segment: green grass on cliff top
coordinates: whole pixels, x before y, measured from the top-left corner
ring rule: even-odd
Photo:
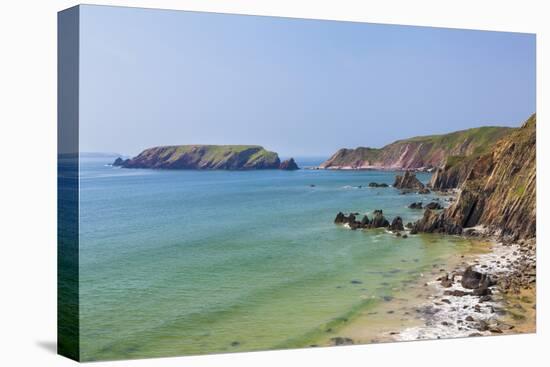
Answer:
[[[474,128],[458,131],[446,134],[422,136],[414,137],[397,141],[391,144],[391,145],[399,143],[414,142],[419,142],[430,143],[442,147],[451,148],[464,141],[470,139],[478,145],[482,145],[494,142],[496,140],[512,131],[513,128],[493,126],[483,126],[485,127]]]
[[[160,156],[165,157],[170,156],[169,160],[175,160],[185,154],[195,154],[195,150],[202,148],[200,156],[202,160],[215,161],[221,161],[229,156],[245,152],[249,150],[253,151],[250,159],[257,160],[263,158],[269,160],[274,160],[278,157],[276,153],[265,150],[262,146],[256,145],[180,145],[176,146],[165,146],[152,148],[145,150],[151,152],[156,152],[161,151]]]

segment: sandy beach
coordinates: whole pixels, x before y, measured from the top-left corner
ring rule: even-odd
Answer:
[[[368,310],[360,313],[346,325],[332,335],[323,339],[322,345],[362,344],[397,341],[405,341],[482,336],[524,333],[532,333],[536,331],[536,304],[535,239],[519,243],[504,243],[486,235],[486,229],[479,227],[469,233],[474,243],[470,250],[459,257],[447,259],[447,263],[433,264],[432,272],[420,274],[418,281],[399,291],[397,297],[380,304],[376,311]],[[461,283],[463,271],[470,266],[476,271],[487,274],[495,282],[484,295],[474,295],[471,289],[464,288]]]

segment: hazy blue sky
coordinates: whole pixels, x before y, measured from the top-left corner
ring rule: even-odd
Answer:
[[[535,36],[526,34],[457,30],[357,23],[92,6],[83,6],[81,11],[80,151],[115,152],[132,155],[150,146],[180,144],[259,144],[284,156],[327,156],[342,147],[372,146],[379,147],[397,139],[420,135],[440,133],[484,125],[517,126],[535,111]]]

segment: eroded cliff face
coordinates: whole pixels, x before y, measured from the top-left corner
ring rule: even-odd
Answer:
[[[426,212],[423,218],[414,225],[417,231],[432,232],[461,233],[462,229],[479,225],[487,226],[493,233],[514,239],[523,238],[531,238],[536,236],[536,115],[533,115],[518,129],[495,144],[489,153],[456,163],[454,170],[466,176],[460,186],[460,193],[455,202],[441,213]],[[436,180],[442,180],[441,176]]]
[[[495,142],[513,130],[505,127],[480,127],[441,135],[425,136],[396,141],[380,149],[361,147],[354,149],[340,149],[329,159],[321,164],[319,168],[332,169],[416,169],[438,167],[444,164],[447,158],[451,156],[469,156],[473,154],[482,152]]]

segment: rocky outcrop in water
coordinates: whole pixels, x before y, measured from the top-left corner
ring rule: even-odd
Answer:
[[[299,168],[294,159],[292,158],[289,159],[284,161],[280,163],[279,169],[286,170],[298,170]]]
[[[119,158],[116,158],[114,162],[113,161],[112,166],[122,166],[124,162],[124,161],[121,157],[117,157]]]
[[[415,202],[411,203],[408,207],[408,208],[413,209],[423,209],[423,205],[422,202]]]
[[[406,171],[403,175],[396,175],[395,181],[393,187],[400,189],[413,190],[423,190],[425,187],[423,183],[416,178],[416,174],[410,171]]]
[[[381,183],[371,182],[368,185],[369,187],[374,188],[384,188],[389,187],[389,185],[385,183]]]
[[[403,231],[404,229],[403,222],[401,217],[397,216],[392,221],[389,227],[390,230],[393,231]]]
[[[430,232],[461,233],[463,228],[483,225],[489,228],[492,233],[512,239],[536,237],[536,115],[532,115],[521,128],[517,129],[494,145],[491,151],[476,158],[474,163],[468,162],[462,163],[471,166],[468,170],[468,175],[460,187],[460,194],[452,205],[438,214],[430,210],[426,211],[423,218],[415,224],[414,228],[418,231]]]
[[[367,215],[364,215],[361,220],[357,220],[357,213],[351,213],[346,216],[343,212],[339,212],[336,216],[334,220],[334,224],[346,224],[353,230],[357,229],[376,228],[390,227],[390,223],[385,217],[382,210],[374,210],[373,217],[370,221]],[[393,220],[392,224],[396,230],[403,230],[403,223],[401,217],[397,217]]]
[[[388,227],[390,223],[389,222],[385,217],[382,210],[375,210],[373,213],[373,218],[370,224],[370,227],[373,228]]]

